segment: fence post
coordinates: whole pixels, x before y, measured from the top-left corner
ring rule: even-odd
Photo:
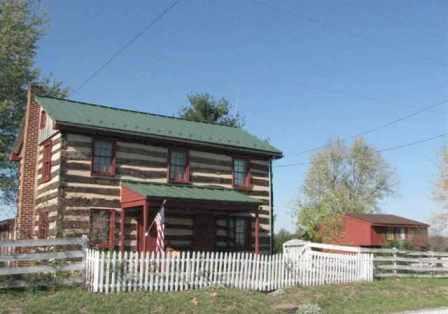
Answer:
[[[431,251],[430,250],[429,255],[430,253],[431,263],[429,264],[431,268],[433,268],[437,266],[437,262],[435,260],[435,255],[433,251]],[[434,273],[432,270],[430,273],[431,277],[434,277]]]
[[[84,266],[82,271],[81,272],[81,279],[83,287],[86,287],[87,285],[87,258],[88,242],[88,238],[86,235],[82,235],[81,240],[81,249],[83,252],[82,263]]]
[[[396,277],[397,274],[397,248],[395,247],[393,247],[393,268],[394,268],[393,272]]]

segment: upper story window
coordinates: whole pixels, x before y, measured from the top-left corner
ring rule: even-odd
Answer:
[[[45,111],[41,111],[40,118],[40,129],[44,129],[46,127],[47,119],[47,115]]]
[[[170,150],[169,159],[169,181],[173,183],[186,183],[190,182],[189,160],[188,155],[188,151],[184,150]]]
[[[251,179],[249,167],[249,161],[245,159],[234,159],[233,162],[233,185],[236,187],[245,188],[249,188],[251,184]]]
[[[49,140],[45,142],[44,141],[43,147],[42,176],[43,183],[44,182],[48,182],[51,178],[51,173],[52,161],[51,163],[52,155],[52,142],[53,141]]]
[[[98,175],[102,175],[111,176],[115,175],[115,161],[114,142],[105,140],[94,140],[93,144],[92,165],[92,174]]]

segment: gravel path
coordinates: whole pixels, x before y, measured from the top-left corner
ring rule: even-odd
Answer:
[[[428,309],[424,309],[413,311],[408,311],[397,313],[398,314],[448,314],[448,308],[444,307],[446,308]]]

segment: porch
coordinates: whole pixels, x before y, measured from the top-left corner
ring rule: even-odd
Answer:
[[[147,183],[123,182],[121,188],[121,209],[119,217],[119,245],[121,252],[129,248],[141,252],[150,252],[156,250],[157,233],[156,226],[153,222],[156,215],[163,205],[165,209],[165,224],[164,241],[166,250],[183,251],[247,251],[259,253],[260,249],[259,240],[259,201],[235,190],[210,187],[201,187],[189,185],[178,185]],[[129,223],[130,219],[134,223]],[[132,241],[134,245],[129,245]]]

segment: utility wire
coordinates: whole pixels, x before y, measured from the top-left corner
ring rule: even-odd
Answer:
[[[408,119],[442,105],[448,103],[448,99],[440,102],[423,108],[409,114],[388,122],[384,124],[368,130],[363,131],[357,134],[353,135],[349,137],[350,139],[369,134],[373,133]],[[280,10],[282,9],[268,2],[260,0],[253,0],[253,2],[263,5],[275,10],[275,9]],[[302,151],[294,155],[301,155],[307,153],[316,151],[325,147],[327,145],[321,145]],[[300,18],[310,23],[319,24],[324,25],[322,21],[316,18],[309,18],[301,16]],[[367,96],[363,96],[361,97],[372,101],[382,102],[375,97]],[[328,90],[329,93],[348,94],[341,90]],[[289,11],[284,11],[296,17],[297,17],[294,11],[288,10]],[[294,163],[294,165],[299,165],[302,163]],[[323,91],[324,93],[327,91]]]
[[[76,88],[72,94],[74,94],[78,92],[93,79],[117,57],[120,55],[135,42],[154,26],[158,22],[179,4],[183,0],[176,0],[172,2],[167,7],[139,32],[135,34],[132,38],[125,43],[118,49],[100,66],[93,72]]]
[[[430,137],[403,144],[401,144],[384,148],[377,150],[376,151],[380,153],[383,152],[398,150],[409,147],[421,144],[441,138],[448,136],[448,131],[447,133],[443,133]],[[280,165],[273,166],[276,168],[286,168],[290,167],[306,165],[310,163],[311,162],[295,162],[297,163],[293,163]]]
[[[254,3],[258,4],[263,5],[271,9],[276,10],[279,12],[282,12],[282,14],[289,14],[291,17],[298,18],[308,23],[320,25],[327,28],[331,28],[331,25],[327,24],[321,19],[314,17],[304,16],[300,14],[295,10],[291,8],[285,8],[275,5],[268,1],[258,0],[253,0]],[[445,62],[445,60],[440,61],[430,57],[419,57],[419,61],[423,60],[427,60],[432,64],[438,66],[444,67],[448,67],[448,63]],[[359,39],[363,38],[363,33],[354,31],[351,29],[343,33],[349,37],[353,37],[351,38]]]
[[[448,133],[444,133],[431,137],[427,138],[418,140],[413,142],[408,143],[399,145],[389,147],[378,150],[378,152],[383,152],[397,150],[408,147],[413,146],[424,143],[440,138],[444,137],[448,135]]]
[[[429,111],[435,108],[443,105],[448,103],[448,99],[442,101],[422,108],[409,114],[403,116],[378,126],[358,133],[348,137],[350,139],[355,138],[373,133],[396,124],[413,117],[425,112]],[[325,145],[320,145],[300,152],[293,155],[300,155],[319,150],[327,146]]]

